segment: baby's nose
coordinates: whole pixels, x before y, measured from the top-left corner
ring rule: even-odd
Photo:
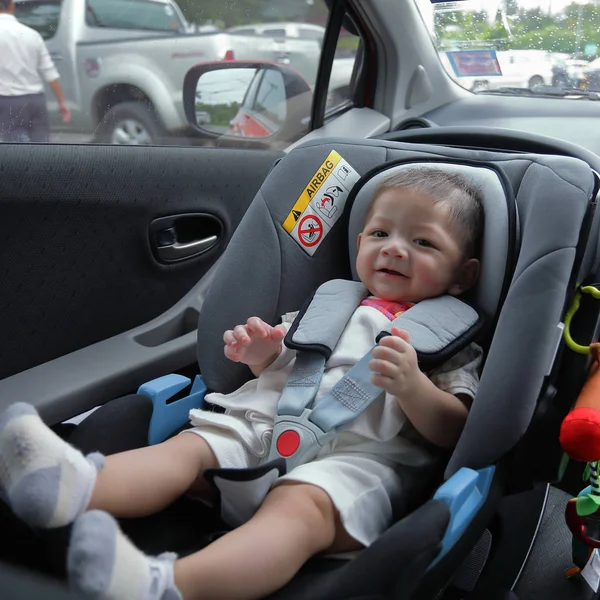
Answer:
[[[404,258],[407,256],[407,252],[406,245],[400,240],[396,240],[390,239],[390,241],[384,246],[383,251],[386,255],[399,257]]]

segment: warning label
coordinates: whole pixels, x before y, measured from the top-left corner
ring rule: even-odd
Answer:
[[[323,224],[318,218],[312,215],[307,215],[301,219],[298,228],[299,241],[303,246],[310,247],[314,246],[319,243],[323,235]]]
[[[325,160],[308,183],[302,194],[295,203],[282,225],[287,232],[295,239],[306,252],[312,255],[336,222],[343,213],[345,203],[350,191],[360,176],[338,152],[332,151]]]

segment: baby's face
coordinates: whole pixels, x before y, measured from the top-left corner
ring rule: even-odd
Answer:
[[[435,204],[429,196],[408,188],[383,191],[376,201],[358,239],[359,247],[356,266],[359,277],[373,295],[387,300],[415,302],[447,293],[457,295],[472,285],[478,273],[478,261],[464,259],[464,245],[461,241],[457,226],[452,222],[448,208],[443,204]]]

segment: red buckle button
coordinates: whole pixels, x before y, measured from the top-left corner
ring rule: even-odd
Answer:
[[[300,435],[295,431],[291,430],[287,430],[280,435],[277,440],[276,447],[279,454],[284,457],[288,457],[294,454],[298,450],[300,443]]]

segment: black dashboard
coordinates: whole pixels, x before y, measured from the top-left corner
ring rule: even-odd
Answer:
[[[600,101],[586,99],[542,98],[484,94],[478,95],[474,94],[470,97],[448,104],[422,115],[422,119],[428,124],[441,127],[452,126],[494,127],[517,130],[526,133],[554,137],[583,147],[600,156]],[[418,127],[418,123],[408,124],[408,128]]]

